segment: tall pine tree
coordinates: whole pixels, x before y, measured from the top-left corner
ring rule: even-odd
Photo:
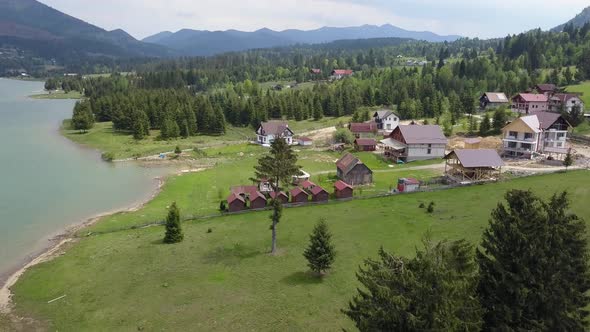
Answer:
[[[335,250],[334,246],[331,242],[331,235],[326,221],[323,219],[318,222],[310,236],[310,242],[308,247],[304,252],[304,256],[307,260],[311,270],[320,275],[321,275],[330,268],[335,258]]]
[[[170,206],[169,210],[165,225],[166,230],[164,239],[164,243],[171,244],[178,243],[183,241],[184,237],[181,226],[180,219],[180,212],[177,206],[176,201]]]

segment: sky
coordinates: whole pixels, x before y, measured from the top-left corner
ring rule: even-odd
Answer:
[[[184,28],[200,30],[221,30],[234,29],[246,31],[253,31],[264,27],[276,30],[281,30],[294,28],[308,30],[325,26],[338,27],[371,24],[379,25],[388,23],[409,30],[430,31],[443,35],[454,34],[463,36],[485,38],[502,37],[536,28],[548,29],[568,21],[590,4],[588,0],[417,0],[39,0],[51,7],[108,30],[120,28],[140,39],[162,31],[177,31]]]

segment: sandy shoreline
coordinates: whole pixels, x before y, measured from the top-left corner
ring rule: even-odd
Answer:
[[[0,313],[9,314],[11,307],[11,298],[12,294],[10,289],[29,268],[41,263],[48,261],[62,253],[66,244],[72,243],[77,240],[76,233],[83,229],[95,224],[104,218],[116,214],[126,212],[134,212],[140,209],[155,198],[161,191],[165,183],[165,176],[154,178],[158,182],[157,186],[147,198],[142,200],[128,208],[114,210],[93,216],[69,227],[49,239],[49,244],[39,251],[31,255],[21,263],[19,267],[8,272],[0,281],[2,288],[0,288]]]

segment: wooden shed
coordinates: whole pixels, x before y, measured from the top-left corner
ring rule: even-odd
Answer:
[[[352,198],[353,196],[353,190],[352,186],[349,185],[343,181],[339,180],[334,184],[335,196],[338,199]]]
[[[359,151],[375,151],[376,149],[377,144],[375,140],[376,139],[368,138],[359,138],[355,140],[354,145],[356,150]]]
[[[329,193],[321,187],[319,186],[314,186],[311,191],[312,199],[313,202],[321,202],[328,201],[329,199]]]
[[[242,211],[246,209],[246,203],[245,198],[240,195],[235,193],[231,193],[227,199],[227,207],[229,212],[237,212]]]
[[[265,196],[261,193],[258,191],[254,191],[249,194],[250,206],[251,209],[261,209],[265,208],[267,204],[267,200]]]
[[[445,168],[445,172],[448,177],[459,182],[486,181],[497,179],[501,176],[501,170],[504,165],[504,163],[498,154],[496,150],[490,149],[464,149],[462,150],[455,150],[445,156],[446,163]]]
[[[309,201],[309,194],[304,190],[298,187],[296,187],[290,191],[291,197],[291,203],[297,204],[298,203],[308,203]]]
[[[276,196],[280,200],[282,204],[286,204],[289,202],[289,198],[287,194],[285,192],[281,191],[277,194],[277,193],[273,191],[274,192],[270,192],[269,196],[274,200]]]
[[[351,154],[347,154],[336,162],[337,170],[337,175],[339,179],[353,186],[371,184],[373,181],[373,172],[363,163],[358,158]]]

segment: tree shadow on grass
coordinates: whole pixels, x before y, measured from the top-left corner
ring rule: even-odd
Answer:
[[[252,258],[261,254],[260,250],[237,243],[232,247],[218,247],[211,250],[203,255],[202,259],[203,263],[208,264],[220,264],[228,266],[232,266],[236,265],[240,263],[245,259]]]
[[[288,276],[281,279],[281,283],[282,282],[289,285],[307,285],[320,284],[323,282],[323,278],[315,273],[311,271],[304,272],[300,272],[302,271],[293,273]]]

